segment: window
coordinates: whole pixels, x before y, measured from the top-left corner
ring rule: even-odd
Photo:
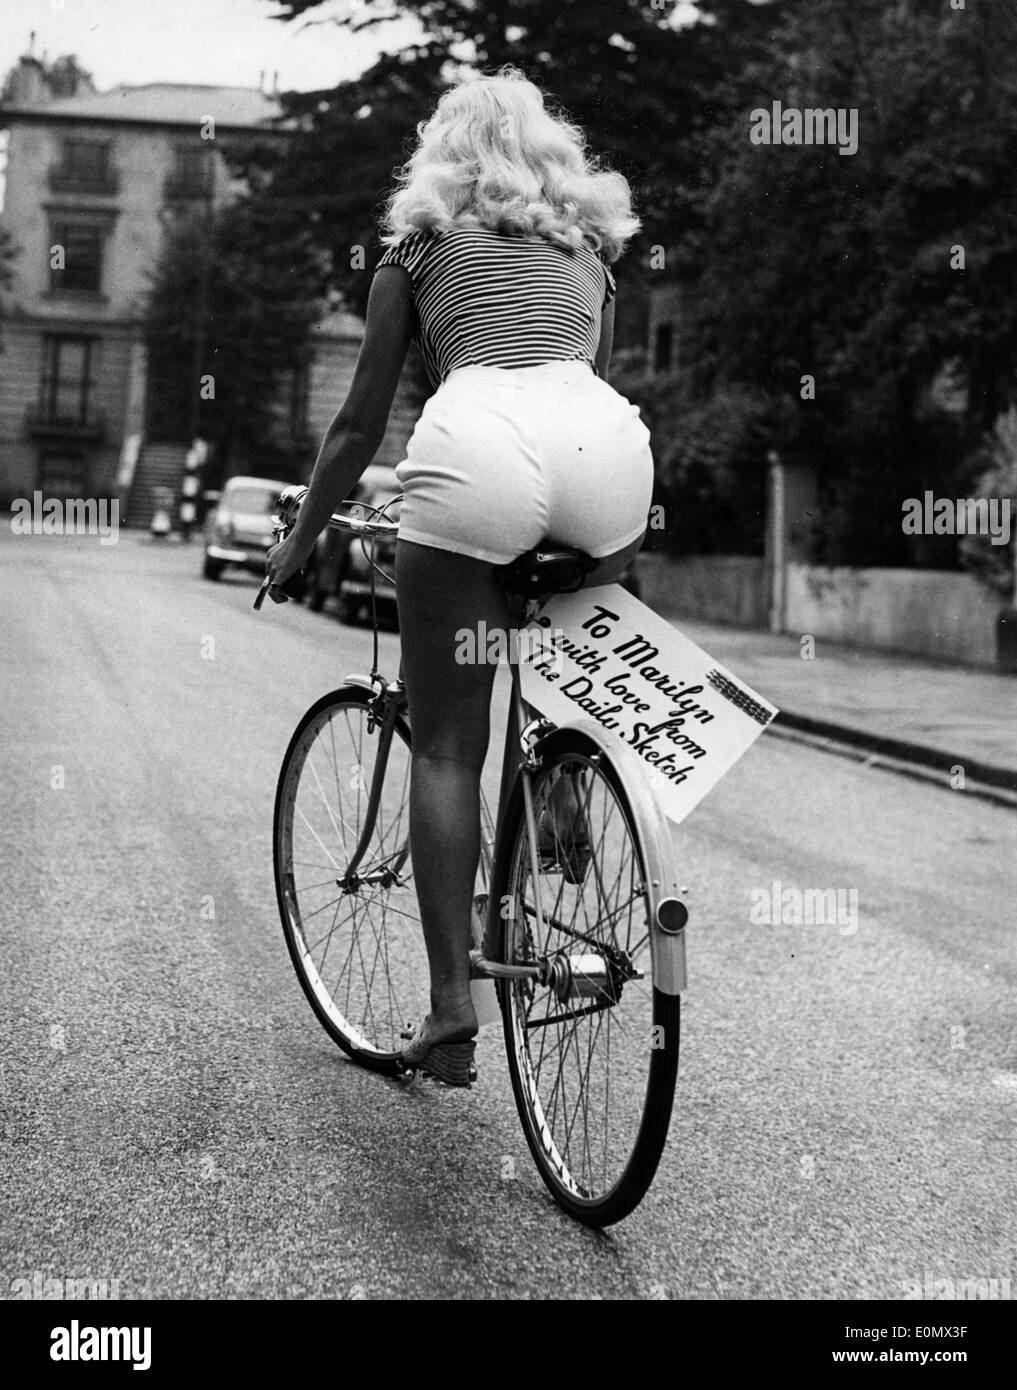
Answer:
[[[276,488],[265,490],[247,487],[240,487],[231,490],[227,489],[222,499],[220,506],[234,514],[255,515],[271,515],[275,509],[279,494]]]
[[[44,338],[44,358],[41,388],[40,412],[44,420],[83,424],[87,422],[93,340],[87,338],[55,335]]]
[[[54,187],[99,192],[115,192],[116,180],[111,161],[112,146],[110,142],[73,137],[63,140],[61,163],[52,171],[51,182]]]
[[[103,248],[105,229],[101,223],[76,220],[51,222],[51,248],[62,247],[62,258],[51,249],[50,254],[51,277],[50,286],[52,291],[82,291],[97,292],[101,291]]]
[[[178,145],[174,148],[175,162],[174,169],[167,183],[167,196],[173,199],[198,199],[211,197],[214,185],[214,169],[212,161],[212,150],[203,142],[199,144]]]
[[[656,326],[654,349],[654,372],[666,372],[671,369],[672,361],[673,328],[671,323],[661,323]]]
[[[81,496],[86,490],[85,483],[86,471],[84,458],[81,454],[55,453],[47,451],[40,456],[38,473],[39,487],[45,497],[67,498]]]

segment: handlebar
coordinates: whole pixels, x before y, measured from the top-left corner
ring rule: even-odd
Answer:
[[[361,537],[398,536],[398,522],[385,514],[387,509],[403,500],[400,495],[392,498],[381,508],[358,502],[344,501],[327,522],[328,529],[342,531]],[[300,508],[309,490],[306,486],[291,485],[281,492],[272,521],[272,530],[279,541],[283,540],[292,532]],[[300,575],[299,571],[280,586],[272,586],[267,575],[254,602],[254,608],[259,611],[267,594],[277,603],[286,602],[289,598],[297,596],[296,591],[288,593],[289,587],[299,585]]]

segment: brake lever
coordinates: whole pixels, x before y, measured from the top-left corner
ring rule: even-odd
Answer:
[[[272,530],[278,542],[283,540],[292,532],[296,510],[309,489],[292,487],[284,490],[279,499],[280,514],[272,514]],[[303,570],[294,573],[280,586],[272,585],[269,575],[265,576],[253,605],[255,611],[260,611],[266,595],[270,596],[275,603],[282,604],[299,595],[299,585],[303,576]],[[296,586],[291,593],[290,586]]]

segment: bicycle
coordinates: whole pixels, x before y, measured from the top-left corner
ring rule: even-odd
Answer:
[[[482,830],[470,976],[496,982],[511,1083],[526,1139],[541,1177],[562,1209],[586,1225],[602,1227],[630,1215],[650,1186],[667,1140],[677,1075],[687,909],[677,894],[678,877],[668,827],[651,794],[637,758],[588,718],[555,727],[523,702],[517,660],[510,660],[512,686],[496,816],[481,797]],[[389,1077],[401,1074],[400,1043],[426,1011],[429,979],[415,897],[406,816],[412,734],[401,673],[391,682],[379,672],[376,612],[372,671],[354,675],[310,706],[291,737],[280,771],[274,809],[273,840],[277,899],[287,946],[302,988],[325,1031],[356,1063]],[[515,633],[532,624],[549,594],[577,589],[594,562],[577,550],[548,545],[527,553],[499,572],[511,604]],[[386,508],[344,503],[328,523],[360,539],[374,572],[376,544],[399,530]],[[280,497],[275,534],[288,535],[307,488],[289,488]]]

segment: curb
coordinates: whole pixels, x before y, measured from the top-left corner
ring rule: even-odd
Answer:
[[[828,751],[854,751],[884,760],[890,769],[923,776],[923,780],[930,780],[929,773],[948,777],[955,765],[962,767],[965,779],[980,785],[971,789],[999,804],[1013,806],[1017,797],[1017,770],[997,767],[960,754],[953,754],[918,743],[885,736],[851,726],[843,725],[782,709],[770,726],[771,730],[788,736],[805,735],[808,741],[825,742],[839,746]]]

